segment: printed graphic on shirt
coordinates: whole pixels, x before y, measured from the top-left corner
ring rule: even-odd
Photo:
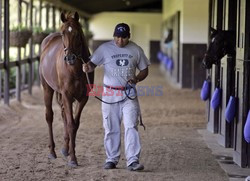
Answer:
[[[128,59],[117,59],[116,62],[117,66],[127,66],[129,62]]]
[[[127,67],[125,68],[114,68],[112,72],[112,76],[132,76],[133,75],[132,72],[133,69],[131,67]]]
[[[116,61],[111,61],[116,63],[115,64],[117,65],[113,66],[112,75],[113,76],[132,76],[132,73],[133,69],[131,68],[131,64],[129,67],[129,62],[130,64],[132,57],[133,59],[133,56],[128,54],[115,54],[117,55],[112,55],[111,58]]]

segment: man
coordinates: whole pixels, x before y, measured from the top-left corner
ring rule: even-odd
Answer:
[[[121,23],[116,25],[113,36],[114,40],[108,42],[101,45],[93,54],[90,59],[92,60],[83,65],[83,72],[92,72],[96,66],[104,65],[104,93],[102,98],[104,102],[102,103],[103,125],[105,131],[104,144],[107,157],[104,169],[115,169],[120,157],[120,153],[121,131],[120,129],[122,117],[125,131],[124,139],[125,147],[125,153],[127,161],[127,166],[128,170],[133,171],[143,170],[144,166],[138,162],[141,149],[140,140],[137,127],[138,125],[138,118],[140,115],[140,109],[137,97],[133,99],[128,98],[125,94],[126,88],[128,84],[135,84],[145,79],[148,74],[148,67],[150,63],[141,48],[133,42],[129,41],[130,35],[130,29],[128,25],[124,23]],[[136,69],[140,72],[136,75]]]

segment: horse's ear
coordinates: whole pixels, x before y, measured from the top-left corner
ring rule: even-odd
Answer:
[[[66,18],[64,13],[62,11],[61,16],[61,20],[64,24],[66,22]]]
[[[76,12],[75,11],[74,18],[76,21],[79,21],[79,14]]]
[[[211,27],[210,28],[210,34],[214,34],[217,30]]]

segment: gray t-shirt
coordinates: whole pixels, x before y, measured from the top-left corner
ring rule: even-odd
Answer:
[[[91,60],[94,64],[99,66],[102,65],[104,66],[104,78],[103,83],[110,86],[125,86],[127,81],[130,79],[135,77],[136,72],[136,68],[140,70],[147,68],[150,63],[148,59],[145,55],[141,47],[140,47],[131,41],[124,47],[122,48],[118,47],[115,43],[114,40],[108,42],[101,45],[94,53],[91,57]]]
[[[93,54],[90,58],[93,63],[98,66],[99,66],[103,65],[104,69],[104,76],[103,83],[106,85],[116,87],[125,87],[128,80],[135,77],[136,75],[136,69],[143,70],[149,66],[150,62],[143,52],[142,48],[131,41],[124,47],[121,48],[116,45],[114,40],[107,42],[98,47],[98,48]]]

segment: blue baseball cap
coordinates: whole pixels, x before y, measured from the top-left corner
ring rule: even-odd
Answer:
[[[120,23],[116,25],[113,36],[125,38],[127,37],[130,38],[130,30],[129,26],[125,23]]]

